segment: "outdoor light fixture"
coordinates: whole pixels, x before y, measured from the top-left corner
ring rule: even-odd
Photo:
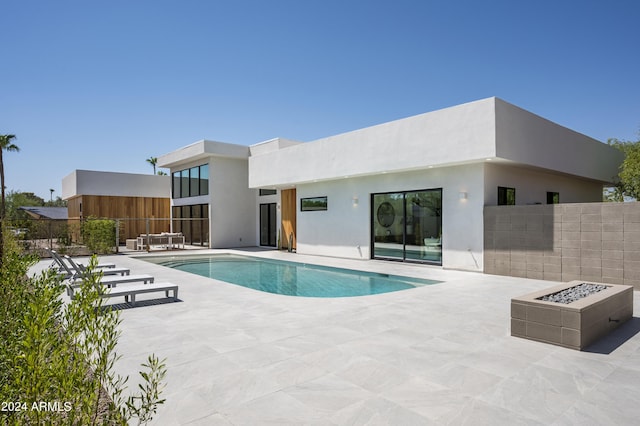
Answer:
[[[459,193],[459,199],[463,200],[468,198],[468,193],[463,191],[462,191],[460,192]]]
[[[358,196],[354,196],[352,200],[354,206],[357,206],[359,202]]]

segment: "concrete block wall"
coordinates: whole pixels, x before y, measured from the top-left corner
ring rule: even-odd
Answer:
[[[589,203],[513,206],[485,206],[484,211],[484,273],[566,282],[577,280],[633,285],[635,290],[640,290],[640,202],[626,203]]]

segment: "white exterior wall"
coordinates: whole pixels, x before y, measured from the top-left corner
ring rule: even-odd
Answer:
[[[248,187],[248,163],[249,147],[214,141],[203,140],[159,157],[158,164],[162,167],[170,167],[171,173],[204,164],[209,164],[209,195],[176,199],[171,200],[172,206],[178,206],[198,204],[209,204],[209,239],[211,248],[220,248],[253,246],[257,245],[256,232],[256,216],[257,212],[256,195],[257,191]]]
[[[624,158],[623,154],[616,149],[584,135],[559,125],[499,99],[495,99],[496,119],[496,157],[502,158],[515,162],[597,180],[608,183],[618,175],[618,168]]]
[[[76,170],[63,178],[62,185],[62,198],[67,199],[79,195],[116,196],[137,197],[170,198],[170,177],[166,176],[110,172],[82,170]]]
[[[602,201],[602,183],[585,179],[532,169],[507,165],[485,163],[485,205],[497,205],[497,186],[516,188],[516,205],[537,204],[546,204],[546,192],[559,192],[560,203],[593,202]]]
[[[259,240],[256,239],[256,195],[257,190],[249,189],[247,181],[248,171],[247,160],[212,156],[206,157],[200,157],[196,160],[182,163],[171,169],[171,173],[208,163],[209,173],[209,195],[172,199],[171,206],[178,206],[205,204],[209,204],[209,243],[211,248],[221,248],[255,246]]]
[[[221,248],[255,246],[259,243],[256,239],[256,217],[257,213],[256,194],[257,190],[248,188],[248,165],[246,160],[229,158],[211,157],[209,164],[210,184],[209,202],[210,206],[210,242],[211,248]]]
[[[443,188],[442,246],[444,267],[481,271],[483,263],[483,206],[497,204],[497,186],[516,187],[516,204],[546,203],[546,191],[560,192],[560,202],[584,202],[601,200],[601,184],[610,181],[617,173],[622,156],[618,151],[588,137],[558,125],[496,98],[489,98],[306,143],[277,138],[249,147],[209,141],[201,141],[160,157],[159,166],[178,170],[208,161],[210,165],[210,195],[200,199],[177,200],[173,203],[210,203],[211,247],[259,245],[259,204],[279,200],[279,196],[258,197],[257,188],[297,188],[297,251],[301,253],[368,259],[371,255],[371,218],[370,193]],[[328,211],[299,212],[300,198],[328,196]],[[458,197],[461,190],[469,195],[465,200]],[[277,209],[279,228],[281,211]]]
[[[353,178],[301,185],[297,187],[297,253],[364,259],[371,258],[371,193],[443,188],[442,242],[443,246],[443,267],[481,271],[482,267],[483,231],[482,215],[484,191],[481,162],[473,165],[429,169],[421,171]],[[328,210],[304,212],[299,211],[300,198],[328,196]],[[459,194],[462,190],[468,194],[468,198],[461,201]],[[353,198],[358,197],[358,204],[354,205]]]
[[[255,151],[249,159],[250,170],[249,185],[253,187],[273,187],[340,178],[423,169],[430,165],[457,164],[480,160],[495,155],[495,130],[494,99],[490,98],[342,134],[307,143],[295,145],[276,151]]]

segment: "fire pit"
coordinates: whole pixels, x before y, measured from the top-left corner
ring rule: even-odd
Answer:
[[[631,318],[633,314],[633,287],[626,285],[603,284],[577,281],[567,283],[511,299],[511,335],[580,350],[584,348]]]

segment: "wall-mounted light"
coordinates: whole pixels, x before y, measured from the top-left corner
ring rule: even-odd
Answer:
[[[359,202],[358,196],[354,196],[352,200],[353,206],[357,206]]]
[[[464,200],[468,198],[468,193],[464,191],[460,191],[462,192],[459,192],[459,198],[460,200]]]

